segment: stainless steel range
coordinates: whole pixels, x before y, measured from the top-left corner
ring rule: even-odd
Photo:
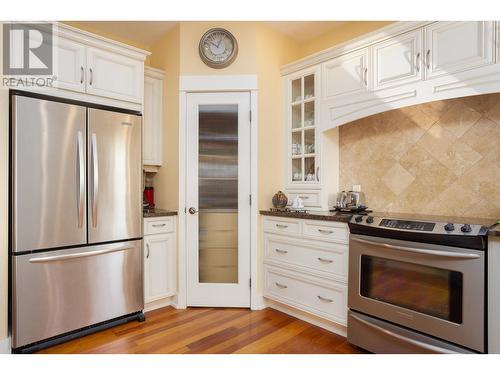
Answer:
[[[376,353],[451,353],[486,352],[485,337],[485,286],[487,234],[488,229],[479,224],[460,222],[434,221],[417,217],[393,215],[389,217],[355,215],[349,224],[350,229],[348,314],[348,342]]]

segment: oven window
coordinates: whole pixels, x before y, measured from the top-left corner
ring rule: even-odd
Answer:
[[[366,255],[361,255],[361,281],[360,292],[362,296],[391,304],[460,324],[462,323],[462,303],[463,277],[462,273],[454,271]]]

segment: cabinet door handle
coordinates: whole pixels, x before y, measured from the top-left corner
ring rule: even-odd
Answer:
[[[426,53],[426,63],[427,69],[430,69],[430,55],[431,51],[429,48]]]
[[[164,223],[162,224],[152,224],[153,227],[163,227],[167,224]]]
[[[363,77],[365,87],[367,87],[368,86],[367,81],[367,75],[368,69],[366,66],[364,69],[364,79]]]
[[[417,73],[420,72],[420,53],[419,51],[416,55],[416,69]]]
[[[90,73],[89,84],[92,85],[93,83],[93,72],[92,68],[89,69]]]
[[[283,289],[289,288],[287,287],[289,286],[282,284],[281,284],[277,282],[275,282],[275,284],[278,288]]]
[[[326,298],[319,295],[317,297],[320,301],[330,303],[334,302],[334,300],[332,299]]]
[[[320,262],[324,263],[328,263],[327,264],[333,263],[333,260],[323,258],[319,257],[317,258]]]
[[[276,248],[275,251],[280,254],[287,254],[288,252],[289,251],[283,250]]]
[[[318,229],[319,232],[323,234],[332,234],[335,232],[331,230]]]
[[[320,181],[319,176],[319,167],[320,169],[319,165],[316,169],[316,179],[318,183]]]
[[[83,84],[84,80],[84,69],[82,65],[81,68],[81,76],[80,83]]]
[[[284,229],[288,228],[288,225],[278,224],[276,224],[276,227],[280,229]]]
[[[148,242],[146,245],[147,251],[146,257],[148,260],[150,253],[150,247]]]

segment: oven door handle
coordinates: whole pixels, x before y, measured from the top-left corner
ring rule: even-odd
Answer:
[[[351,314],[350,317],[362,324],[374,330],[399,340],[410,344],[414,346],[428,351],[432,353],[456,354],[456,352],[443,348],[433,345],[425,343],[409,338],[388,330],[380,327],[361,318],[357,316]]]
[[[391,249],[404,251],[409,252],[435,256],[451,258],[466,259],[477,259],[481,257],[477,254],[469,253],[463,253],[443,251],[422,249],[392,245],[386,243],[382,243],[356,238],[350,238],[354,241],[362,243],[376,246],[380,246]]]

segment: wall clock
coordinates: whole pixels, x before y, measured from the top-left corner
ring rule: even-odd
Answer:
[[[214,28],[209,30],[201,37],[199,45],[199,53],[202,60],[207,66],[218,69],[227,67],[235,60],[238,51],[238,47],[236,39],[229,31],[222,28]]]

